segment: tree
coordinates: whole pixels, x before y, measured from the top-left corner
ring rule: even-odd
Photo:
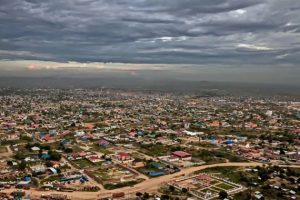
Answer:
[[[182,188],[182,192],[185,193],[189,192],[188,191],[188,189],[184,188]]]
[[[175,191],[175,187],[172,185],[170,185],[169,188],[170,191],[173,192]]]
[[[262,169],[258,171],[258,174],[261,179],[263,182],[269,179],[269,176],[267,171],[263,168]]]
[[[61,158],[61,154],[55,151],[49,151],[48,154],[50,155],[50,159],[55,161],[59,161]]]
[[[45,165],[48,167],[52,167],[52,163],[50,161],[46,161]]]
[[[71,148],[68,148],[64,149],[64,152],[67,153],[72,153],[73,151],[73,149]]]
[[[296,183],[296,179],[292,177],[289,177],[288,179],[291,183],[295,184],[293,183]]]
[[[143,195],[143,199],[149,199],[150,197],[149,193],[145,192]]]
[[[165,194],[164,193],[161,197],[161,200],[169,200],[170,198],[170,196]]]
[[[51,150],[51,147],[48,145],[41,147],[46,150]]]
[[[23,160],[19,163],[18,168],[20,170],[25,170],[27,166],[27,163]]]
[[[25,157],[25,155],[19,151],[15,154],[14,158],[15,156],[15,159],[20,160],[24,159]]]
[[[224,199],[228,197],[228,195],[226,191],[223,190],[219,192],[219,197],[220,199]]]
[[[137,192],[136,195],[137,197],[141,197],[143,194],[141,192]]]
[[[7,165],[12,166],[13,164],[14,163],[10,160],[8,160],[7,163]]]

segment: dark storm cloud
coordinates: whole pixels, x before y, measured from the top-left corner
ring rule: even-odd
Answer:
[[[49,1],[37,0],[0,0],[0,59],[66,61],[91,62],[165,63],[216,64],[262,64],[266,65],[281,64],[297,65],[299,62],[300,52],[295,49],[300,49],[300,0],[294,0],[165,0],[53,0]]]

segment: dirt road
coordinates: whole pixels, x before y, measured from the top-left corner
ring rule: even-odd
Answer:
[[[106,197],[110,197],[114,193],[119,192],[123,192],[126,194],[140,192],[138,191],[145,192],[150,192],[154,191],[164,184],[178,177],[183,175],[187,175],[196,171],[214,167],[227,167],[231,166],[242,167],[248,167],[261,166],[264,164],[256,162],[240,163],[234,163],[228,162],[230,163],[223,163],[193,167],[189,168],[183,169],[179,172],[172,174],[160,177],[149,179],[132,187],[126,187],[118,189],[113,190],[109,190],[103,189],[98,192],[74,192],[70,193],[66,192],[46,191],[38,191],[33,189],[25,192],[33,196],[39,196],[43,194],[51,194],[55,193],[68,195],[72,200],[78,200],[82,199],[85,200],[89,200]],[[9,193],[16,190],[14,189],[5,190],[0,192],[5,192]],[[297,166],[286,166],[289,167],[295,167],[300,168],[298,164]]]

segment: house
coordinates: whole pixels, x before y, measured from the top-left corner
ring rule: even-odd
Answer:
[[[233,145],[235,142],[232,140],[227,140],[223,142],[224,144],[229,145]]]
[[[40,151],[40,148],[35,146],[30,149],[33,151]]]
[[[186,130],[182,132],[185,133],[183,134],[190,136],[197,136],[202,135],[205,133],[203,132],[191,132]]]
[[[50,131],[49,129],[49,135],[53,136],[57,135],[57,131],[55,129],[51,129]]]
[[[149,163],[150,166],[155,168],[162,169],[163,169],[163,165],[162,164],[158,162],[153,161]]]
[[[127,153],[123,152],[119,152],[119,154],[118,152],[116,156],[117,158],[117,159],[122,161],[129,160],[131,159],[130,155]]]
[[[88,155],[90,156],[86,156],[86,160],[87,158],[90,162],[95,163],[102,161],[101,157],[100,157],[97,155]]]
[[[162,171],[157,171],[151,170],[146,172],[149,176],[154,177],[156,177],[161,176],[166,174]]]
[[[145,163],[141,161],[133,161],[132,163],[132,167],[137,168],[144,167],[145,165]]]
[[[75,153],[70,153],[66,155],[67,159],[70,160],[79,160],[83,158],[85,155],[86,157],[86,153],[84,152],[73,152]]]
[[[138,134],[135,132],[130,132],[128,135],[131,137],[134,137]]]
[[[41,156],[41,159],[45,160],[49,160],[51,157],[49,154],[45,153],[44,152]]]
[[[191,160],[192,156],[192,155],[186,152],[182,151],[174,151],[176,152],[172,152],[172,155],[179,158],[179,159],[184,160]]]
[[[102,139],[99,141],[95,143],[104,148],[107,148],[110,144],[110,142],[106,140]]]
[[[49,174],[57,174],[57,170],[55,168],[51,167],[50,166],[47,170],[48,173],[49,171]]]
[[[219,127],[220,125],[220,121],[216,120],[212,121],[211,124],[210,122],[208,126],[211,127]]]
[[[52,140],[54,139],[48,134],[49,135],[46,135],[41,139],[47,142],[51,141]]]
[[[252,122],[246,122],[245,124],[245,128],[248,128],[253,129],[258,127],[258,125],[256,123]]]
[[[255,196],[256,199],[263,199],[263,194],[262,194],[258,191],[256,191],[254,196]]]

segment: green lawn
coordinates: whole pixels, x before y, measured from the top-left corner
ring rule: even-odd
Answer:
[[[228,160],[231,162],[248,162],[248,161],[230,152],[225,149],[213,150],[206,149],[203,149],[195,151],[192,153],[193,157],[203,160],[208,163],[217,162],[225,162],[223,161]]]
[[[80,152],[83,150],[77,145],[72,145],[72,147],[71,147],[74,153],[75,152]]]
[[[92,146],[90,150],[93,151],[100,152],[104,154],[110,154],[115,153],[110,150],[106,148],[100,147],[100,146],[95,144],[95,145]]]
[[[224,183],[221,183],[214,186],[216,186],[225,190],[229,190],[234,188],[235,187],[228,184],[223,182]]]
[[[217,188],[213,186],[210,188],[213,189],[219,192],[223,190],[218,188]]]
[[[77,160],[71,161],[74,163],[80,168],[82,169],[95,166],[95,164],[94,164],[89,161],[85,159],[80,159],[82,160]]]
[[[160,144],[145,144],[140,146],[141,150],[141,152],[150,156],[154,156],[153,157],[166,155],[170,150],[170,148],[164,145]]]
[[[100,169],[93,171],[93,174],[97,176],[103,180],[104,181],[109,180],[111,178],[108,174],[108,170]]]
[[[243,169],[240,167],[212,167],[214,168],[209,168],[195,172],[196,174],[203,173],[217,173],[217,176],[224,178],[228,178],[229,180],[233,182],[238,183],[241,181],[241,172],[240,174],[239,169]]]

